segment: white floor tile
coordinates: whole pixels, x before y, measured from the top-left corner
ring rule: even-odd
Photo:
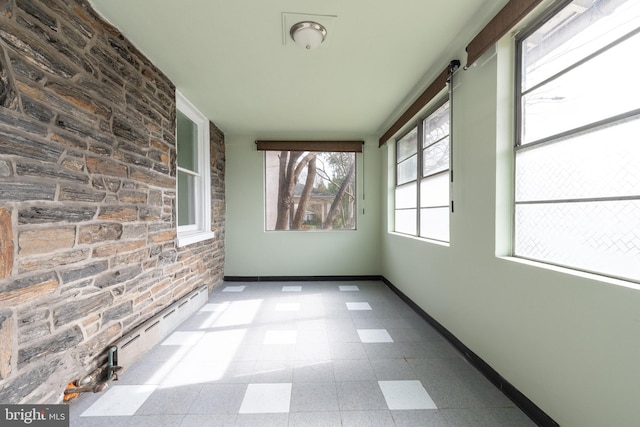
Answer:
[[[158,387],[155,385],[117,385],[109,388],[97,401],[81,414],[81,417],[96,416],[132,416],[154,391]]]
[[[224,292],[243,292],[246,287],[247,286],[227,286],[221,291]]]
[[[162,345],[192,346],[204,335],[204,331],[176,331],[167,337],[161,344]]]
[[[371,306],[366,302],[347,302],[346,305],[348,310],[352,311],[365,310],[372,310]]]
[[[286,331],[277,330],[273,331],[267,331],[264,339],[263,344],[296,344],[297,338],[297,331]]]
[[[267,383],[265,384],[249,384],[239,411],[240,414],[259,413],[288,413],[290,407],[292,383]]]
[[[218,312],[223,311],[229,306],[229,302],[225,302],[223,303],[209,303],[204,305],[199,311],[202,312]]]
[[[160,388],[164,388],[179,387],[219,381],[223,378],[227,369],[229,363],[224,361],[191,363],[187,361],[176,364],[167,374],[162,380]]]
[[[386,329],[356,329],[362,343],[389,343],[394,342],[389,334]]]
[[[359,287],[356,285],[339,285],[339,290],[342,291],[359,291]]]
[[[282,292],[298,292],[302,291],[302,286],[283,286],[282,288]]]
[[[244,339],[247,329],[231,329],[219,331],[206,332],[204,336],[199,340],[197,344],[189,348],[189,350],[183,357],[181,361],[191,363],[219,361],[232,361]]]
[[[300,304],[298,303],[278,303],[275,308],[275,311],[280,312],[290,312],[299,311],[300,309]]]
[[[406,381],[378,381],[379,385],[388,406],[390,410],[409,410],[432,409],[437,409],[436,405],[422,385],[421,381],[415,380],[410,380]]]
[[[232,326],[245,325],[252,323],[263,301],[262,299],[249,299],[251,300],[235,301],[233,302],[222,311],[215,319],[211,326],[213,327],[220,328]]]

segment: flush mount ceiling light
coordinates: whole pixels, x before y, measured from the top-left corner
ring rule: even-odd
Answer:
[[[320,24],[312,21],[302,21],[304,22],[299,22],[293,25],[290,30],[290,36],[298,45],[308,50],[316,48],[325,40],[327,33],[326,28]]]

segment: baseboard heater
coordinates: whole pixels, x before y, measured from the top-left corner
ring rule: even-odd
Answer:
[[[145,354],[165,338],[181,323],[207,303],[208,299],[208,286],[202,286],[174,303],[115,342],[111,348],[115,347],[113,357],[113,363],[121,368],[120,373],[129,368]]]

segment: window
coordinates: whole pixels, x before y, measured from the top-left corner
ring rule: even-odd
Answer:
[[[356,228],[356,161],[355,152],[327,152],[278,150],[280,151],[265,151],[266,215],[266,230],[352,230]]]
[[[209,137],[209,121],[180,93],[176,92],[177,119],[176,124],[177,174],[177,220],[178,242],[180,246],[212,238],[215,235],[211,231]]]
[[[633,0],[609,2],[579,0],[558,9],[520,37],[517,42],[519,75],[516,81],[518,128],[515,155],[514,255],[520,257],[636,281],[640,280],[640,143],[640,80],[634,75],[640,64],[640,2]]]
[[[446,242],[449,242],[449,189],[450,185],[449,132],[449,101],[445,100],[440,102],[428,116],[396,142],[396,178],[395,201],[395,232]]]

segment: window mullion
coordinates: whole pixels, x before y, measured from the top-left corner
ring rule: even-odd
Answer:
[[[628,111],[624,113],[584,125],[577,128],[568,130],[564,132],[546,137],[523,145],[516,146],[516,151],[523,151],[534,147],[538,147],[547,144],[551,144],[563,141],[564,139],[583,133],[594,131],[601,128],[640,116],[640,109],[635,109],[637,110]]]
[[[421,236],[421,231],[420,227],[421,219],[421,196],[420,198],[422,179],[424,150],[423,146],[424,130],[424,120],[419,122],[418,130],[418,134],[416,139],[417,149],[417,157],[416,189],[416,236]]]

